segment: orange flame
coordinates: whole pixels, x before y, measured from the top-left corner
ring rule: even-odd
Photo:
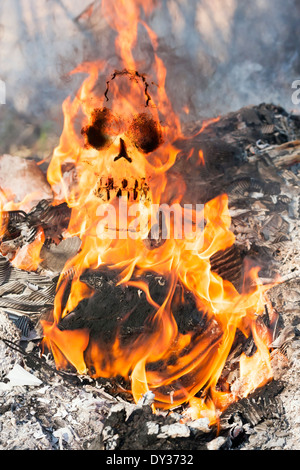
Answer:
[[[231,222],[226,193],[207,203],[202,212],[206,226],[187,237],[169,237],[152,251],[144,243],[148,227],[147,222],[155,204],[167,203],[168,171],[175,163],[179,150],[174,142],[182,136],[179,118],[174,112],[166,92],[166,68],[156,53],[158,42],[156,35],[140,17],[141,7],[147,16],[154,8],[154,1],[103,0],[103,14],[110,26],[118,33],[115,46],[123,67],[112,74],[102,98],[96,93],[100,71],[106,70],[105,62],[84,63],[71,72],[88,74],[74,99],[67,98],[63,104],[64,125],[59,144],[55,149],[48,169],[47,178],[55,195],[54,205],[65,200],[73,211],[65,237],[80,236],[82,243],[80,252],[67,263],[59,279],[52,320],[43,322],[45,345],[52,350],[57,367],[62,369],[70,364],[80,373],[88,372],[95,377],[111,377],[119,375],[131,380],[133,398],[137,401],[150,389],[155,392],[155,406],[168,409],[189,402],[193,419],[206,416],[213,422],[217,420],[218,414],[232,402],[271,378],[272,374],[266,341],[256,326],[256,318],[264,312],[264,293],[268,287],[257,284],[250,291],[239,293],[234,286],[211,270],[210,257],[219,251],[234,245],[235,237],[230,230]],[[58,324],[84,299],[94,294],[79,278],[86,269],[95,270],[104,265],[119,270],[119,284],[135,286],[145,292],[148,301],[154,311],[144,331],[126,346],[117,333],[109,348],[96,338],[91,338],[88,329],[61,331]],[[247,336],[252,332],[257,349],[256,354],[250,358],[242,356],[240,365],[241,387],[238,391],[219,389],[219,381],[238,329]],[[206,320],[206,328],[198,332],[180,332],[172,311],[177,284],[193,294],[198,309]],[[123,221],[119,216],[117,226],[110,226],[105,217],[107,198],[111,209],[119,215],[118,203],[123,192],[129,209],[137,202],[146,224],[130,225],[134,236],[128,237],[129,229],[123,227]],[[134,50],[138,36],[138,27],[144,27],[154,51],[150,85],[146,76],[137,72],[141,64],[135,60]],[[146,283],[133,281],[133,273],[141,274],[149,270],[168,279],[168,290],[161,306],[154,301]],[[99,147],[90,145],[78,131],[78,120],[82,129],[89,129],[94,124],[95,110],[108,117],[101,128],[104,134]],[[149,121],[159,135],[159,144],[151,152],[145,151],[143,140],[147,134]],[[178,195],[174,199],[174,219],[183,211],[180,202],[184,192],[178,188]],[[63,301],[68,282],[66,274],[72,267],[75,273],[67,301]],[[66,163],[73,168],[75,176],[71,184],[64,170]],[[167,223],[168,233],[174,233],[175,225],[171,218]],[[115,239],[107,236],[110,229],[119,235]],[[218,119],[204,122],[200,133],[211,123]],[[256,270],[250,272],[251,278],[258,279]],[[199,160],[205,165],[203,153],[199,152]],[[140,135],[137,130],[147,122]],[[196,215],[194,209],[189,216],[193,219]],[[132,199],[132,191],[139,195]]]
[[[199,160],[201,165],[205,166],[205,163],[204,154],[202,150],[199,150]]]
[[[14,266],[20,269],[31,271],[36,271],[42,261],[40,257],[40,253],[44,243],[45,239],[43,228],[39,228],[37,233],[33,242],[27,245],[23,245],[17,252],[12,262],[13,266]]]
[[[148,13],[153,9],[153,2],[113,2],[103,1],[103,12],[111,27],[117,31],[116,50],[121,58],[124,70],[112,76],[106,91],[110,96],[108,103],[93,94],[103,63],[82,64],[73,73],[83,72],[88,74],[74,101],[68,98],[63,105],[65,123],[59,146],[55,150],[48,171],[48,180],[60,198],[67,201],[73,210],[67,236],[79,235],[82,240],[81,252],[64,268],[75,267],[76,273],[66,307],[62,310],[61,301],[65,286],[62,272],[60,287],[57,293],[54,311],[54,323],[43,323],[46,340],[53,350],[58,368],[69,362],[79,371],[89,369],[92,376],[112,377],[120,374],[131,379],[133,397],[137,402],[148,389],[155,392],[155,407],[170,408],[189,401],[193,417],[208,416],[213,422],[221,410],[238,397],[235,391],[219,391],[217,385],[238,329],[247,333],[252,329],[258,352],[251,358],[241,358],[241,380],[245,384],[243,394],[262,383],[262,376],[269,380],[271,373],[267,348],[254,327],[256,315],[261,315],[264,307],[263,294],[266,288],[258,285],[248,293],[239,294],[232,284],[211,271],[210,258],[216,252],[230,247],[235,241],[231,230],[227,196],[223,195],[206,204],[203,213],[206,224],[204,230],[194,236],[192,240],[169,238],[159,247],[153,250],[146,249],[141,234],[133,239],[126,237],[112,240],[106,237],[97,237],[97,222],[94,218],[101,200],[96,190],[102,176],[112,178],[120,184],[122,179],[150,180],[151,194],[143,207],[148,216],[154,203],[161,203],[168,183],[167,171],[175,162],[179,149],[172,143],[181,136],[180,121],[173,111],[165,90],[166,70],[161,59],[155,54],[153,72],[158,85],[153,92],[145,89],[146,77],[134,72],[138,67],[133,54],[139,24],[145,28],[155,52],[158,43],[156,35],[139,16],[140,6]],[[121,271],[119,283],[133,285],[132,276],[135,271],[142,272],[149,270],[166,277],[171,283],[163,305],[157,305],[152,299],[147,285],[142,282],[135,285],[144,291],[155,312],[149,322],[149,328],[129,345],[123,346],[118,334],[108,350],[97,340],[89,338],[86,330],[61,332],[58,327],[60,319],[66,316],[85,297],[92,294],[80,280],[80,275],[86,268],[95,269],[102,265],[111,266]],[[175,287],[179,282],[194,295],[199,311],[203,311],[209,320],[207,329],[197,336],[191,332],[184,334],[180,333],[172,312]],[[87,148],[76,133],[73,123],[80,113],[84,114],[83,126],[91,126],[95,102],[101,107],[108,104],[113,117],[110,129],[112,143],[102,149]],[[163,143],[149,155],[144,154],[128,140],[130,122],[145,105],[146,97],[150,105],[146,110],[149,116],[160,123]],[[67,162],[73,163],[76,169],[78,184],[72,188],[64,183],[63,166]],[[114,161],[120,150],[120,140],[125,142],[131,161],[122,158],[119,162]],[[253,371],[253,360],[260,364],[258,379]],[[217,118],[203,123],[202,131]],[[117,82],[123,78],[126,83],[125,90]],[[161,368],[149,367],[158,362],[165,365]],[[203,153],[199,151],[199,160],[204,165]],[[110,203],[115,205],[117,198],[113,195]],[[187,249],[187,242],[192,243],[192,248]],[[202,398],[195,397],[201,392]],[[250,275],[257,277],[256,271]]]
[[[40,252],[44,243],[45,239],[44,233],[42,228],[39,228],[32,243],[25,244],[17,250],[11,259],[12,264],[17,268],[29,271],[36,271],[42,260],[40,257]],[[39,194],[36,192],[26,195],[24,199],[19,202],[15,202],[14,195],[9,190],[2,188],[0,191],[0,240],[2,240],[6,233],[7,226],[9,221],[9,211],[16,211],[20,210],[24,211],[29,210],[32,206],[32,202],[38,200]],[[1,250],[1,242],[0,244],[0,252]],[[5,249],[4,254],[5,256]]]

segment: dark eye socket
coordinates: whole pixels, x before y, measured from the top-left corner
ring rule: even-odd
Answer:
[[[162,142],[162,137],[161,130],[159,125],[152,117],[145,113],[141,113],[134,117],[128,131],[128,135],[130,139],[139,150],[146,154],[152,152],[159,147]]]
[[[91,115],[91,124],[85,127],[81,131],[82,135],[84,135],[86,145],[94,148],[98,150],[102,149],[107,148],[111,145],[116,136],[119,132],[119,126],[117,118],[113,114],[109,109],[104,107],[105,108],[98,108],[94,109]]]

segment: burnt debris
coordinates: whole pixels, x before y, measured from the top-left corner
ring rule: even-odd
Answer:
[[[166,187],[165,203],[177,197],[177,181],[184,181],[186,188],[182,203],[203,203],[224,192],[228,194],[232,228],[236,237],[235,246],[216,254],[210,259],[212,271],[234,284],[237,290],[241,289],[245,259],[261,266],[260,277],[263,282],[270,282],[277,271],[283,278],[268,294],[280,315],[270,347],[272,364],[279,378],[249,396],[230,405],[221,415],[218,427],[210,427],[205,419],[193,421],[187,419],[185,405],[166,413],[160,410],[154,415],[149,402],[133,405],[126,389],[127,384],[116,378],[95,380],[89,377],[77,380],[75,389],[64,388],[58,401],[59,387],[55,387],[55,395],[51,391],[54,374],[47,375],[48,392],[43,390],[42,398],[49,401],[42,408],[38,392],[10,391],[11,407],[5,398],[1,405],[1,425],[8,426],[14,416],[17,424],[9,431],[17,433],[21,425],[39,425],[39,436],[27,442],[27,448],[42,445],[46,448],[81,448],[121,450],[144,449],[244,449],[295,448],[298,425],[299,375],[299,248],[299,158],[300,118],[290,114],[278,106],[263,104],[259,106],[247,107],[222,117],[199,132],[200,125],[191,130],[192,139],[176,142],[181,154],[167,175],[173,184]],[[20,211],[3,212],[4,234],[1,247],[6,256],[0,256],[0,297],[1,319],[8,317],[19,332],[28,349],[20,363],[39,374],[35,361],[30,364],[30,350],[42,337],[39,321],[43,318],[51,318],[58,279],[66,259],[73,256],[80,248],[80,240],[63,241],[62,233],[69,223],[70,210],[66,204],[52,206],[51,202],[43,200],[27,213]],[[119,332],[123,344],[133,341],[145,329],[150,328],[155,309],[148,303],[144,292],[133,286],[117,285],[118,271],[103,268],[97,271],[85,271],[80,280],[95,291],[93,296],[80,302],[74,310],[59,321],[58,328],[62,331],[86,327],[105,344],[111,343]],[[196,337],[210,330],[210,320],[196,307],[194,297],[179,284],[176,289],[172,309],[180,334],[193,331]],[[43,257],[48,272],[27,272],[14,268],[9,261],[19,247],[34,240],[40,226],[45,234]],[[237,364],[241,353],[251,356],[255,350],[254,338],[238,332],[218,385],[219,389],[238,380]],[[68,403],[78,397],[78,388],[84,397],[83,406],[78,408],[76,428],[80,439],[68,431],[64,418],[53,417],[67,398]],[[149,271],[145,276],[153,300],[160,305],[165,298],[168,287],[168,280]],[[106,112],[98,111],[95,128],[87,138],[99,148],[109,144]],[[120,188],[113,181],[99,181],[98,195],[108,197]],[[82,412],[89,413],[86,403],[92,403],[88,440],[80,434]],[[133,136],[141,150],[153,150],[159,139],[159,134],[153,137],[152,147],[138,138],[142,126]],[[140,183],[130,185],[128,181],[120,189],[136,196]],[[0,340],[0,352],[6,361],[11,343]],[[158,238],[145,241],[146,248],[155,250],[162,241]],[[99,415],[99,402],[95,399],[100,387],[104,395],[101,404],[103,414]],[[64,281],[70,282],[76,273],[72,269],[64,274]],[[203,150],[205,165],[199,164],[199,150]],[[100,140],[94,140],[93,131],[100,131]],[[26,412],[29,406],[36,414]]]
[[[127,344],[134,341],[142,332],[151,334],[153,327],[152,322],[156,309],[148,301],[144,291],[135,286],[118,285],[118,271],[103,268],[99,271],[86,271],[79,279],[95,290],[95,294],[90,298],[82,300],[74,310],[61,319],[58,326],[62,330],[71,330],[83,328],[89,328],[91,338],[96,337],[100,344],[111,344],[114,340],[118,332],[122,344]],[[198,310],[192,294],[184,289],[182,285],[178,284],[172,301],[172,311],[180,332],[184,334],[189,331],[194,331],[195,335],[200,335],[208,327],[209,321],[203,313]],[[159,306],[163,303],[170,287],[167,279],[150,272],[144,273],[141,279],[147,283],[151,297]],[[141,280],[133,275],[132,281]]]
[[[184,417],[175,410],[169,413],[161,411],[153,414],[150,405],[141,403],[136,406],[126,406],[126,404],[120,403],[112,407],[104,423],[101,433],[94,440],[91,445],[90,450],[209,450],[221,450],[238,449],[254,433],[257,426],[267,420],[270,424],[274,419],[284,430],[284,409],[279,395],[283,388],[283,384],[279,382],[273,382],[268,385],[236,403],[232,404],[221,416],[218,425],[210,427],[207,417],[192,421]]]
[[[43,230],[45,237],[45,244],[58,243],[62,238],[63,231],[67,228],[70,220],[71,210],[66,203],[64,203],[54,206],[47,200],[41,200],[30,212],[18,211],[11,211],[3,212],[3,217],[2,226],[4,226],[0,249],[2,253],[11,258],[13,257],[17,249],[27,244],[32,243],[35,239],[39,229]]]

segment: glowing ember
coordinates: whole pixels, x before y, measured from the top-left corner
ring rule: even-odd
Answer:
[[[165,89],[166,70],[161,59],[154,53],[153,81],[158,85],[148,84],[147,77],[137,72],[138,66],[134,59],[133,50],[137,40],[137,27],[141,24],[147,31],[155,53],[157,46],[156,36],[139,17],[140,4],[148,14],[153,9],[153,2],[103,1],[103,13],[111,26],[117,31],[116,50],[122,60],[123,70],[112,74],[102,98],[95,94],[99,72],[106,67],[104,63],[83,63],[71,73],[84,73],[88,75],[74,99],[67,98],[63,105],[64,126],[59,145],[54,151],[48,170],[47,178],[55,195],[54,205],[65,201],[72,210],[71,219],[65,237],[79,236],[82,241],[80,252],[66,264],[59,280],[52,321],[43,322],[45,339],[43,344],[52,350],[58,369],[72,364],[80,374],[87,372],[96,377],[111,377],[119,375],[131,380],[133,397],[137,402],[148,389],[155,393],[155,407],[170,408],[189,402],[191,415],[194,419],[207,416],[214,423],[219,413],[233,401],[249,393],[272,377],[268,347],[264,333],[255,327],[257,317],[263,313],[265,288],[257,283],[250,291],[239,293],[232,284],[211,271],[210,259],[212,255],[233,245],[235,240],[230,228],[231,222],[226,194],[207,203],[200,215],[205,222],[204,228],[180,237],[169,236],[155,249],[149,250],[144,242],[150,228],[148,222],[156,206],[167,202],[175,205],[174,219],[182,213],[181,201],[185,188],[178,188],[177,200],[165,201],[165,190],[168,185],[168,171],[173,165],[179,152],[175,144],[175,140],[182,137],[179,118],[174,112]],[[59,324],[84,298],[92,296],[93,292],[79,277],[88,269],[97,270],[101,265],[120,270],[119,284],[134,285],[144,292],[155,313],[150,319],[147,329],[126,347],[117,335],[109,349],[95,338],[90,338],[88,329],[72,331],[60,331]],[[196,337],[192,331],[184,334],[179,332],[172,310],[175,288],[178,283],[193,294],[198,309],[210,320],[208,328]],[[252,334],[258,351],[251,357],[241,356],[239,390],[218,390],[218,383],[238,330],[248,336]],[[146,282],[132,283],[133,272],[141,273],[151,271],[169,280],[169,288],[164,301],[160,306],[152,299]],[[42,232],[29,247],[24,247],[15,258],[14,264],[25,269],[36,269],[39,263],[39,254],[43,241]],[[76,170],[76,181],[70,186],[64,178],[63,166],[69,164]],[[63,299],[69,280],[64,274],[73,267],[75,273],[65,305]],[[167,222],[167,232],[173,234],[178,229],[171,218]],[[125,196],[128,211],[124,221],[120,203]],[[115,225],[106,217],[109,210],[118,215]],[[253,280],[259,278],[255,269],[247,274]],[[191,210],[189,216],[192,221],[197,218],[196,210]],[[199,151],[199,163],[205,164],[203,152]],[[140,212],[140,219],[136,222],[134,208]],[[80,118],[80,133],[74,128]],[[151,367],[159,362],[160,367]]]

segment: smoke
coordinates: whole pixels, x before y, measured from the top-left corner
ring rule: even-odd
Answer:
[[[296,108],[292,101],[292,83],[300,77],[300,61],[297,41],[300,27],[300,8],[298,0],[173,0],[161,0],[150,16],[144,18],[158,36],[158,55],[163,59],[167,69],[167,90],[175,109],[184,121],[213,117],[235,110],[246,105],[270,102],[283,106],[289,111]],[[86,60],[103,59],[107,60],[107,71],[103,71],[103,89],[105,89],[105,73],[119,65],[114,46],[115,32],[110,29],[101,13],[101,0],[2,0],[0,6],[0,79],[6,83],[6,105],[22,113],[42,119],[57,120],[61,113],[61,104],[64,98],[76,90],[81,82],[82,77],[67,75],[75,66]],[[136,54],[145,70],[138,71],[151,74],[151,46],[145,29],[140,27]]]
[[[290,110],[295,107],[291,100],[291,88],[293,80],[300,77],[300,58],[297,43],[300,27],[300,6],[298,0],[254,0],[250,2],[237,0],[211,0],[191,1],[169,0],[164,5],[164,13],[169,16],[169,32],[160,27],[160,44],[170,71],[168,84],[171,91],[177,98],[178,107],[183,106],[186,101],[190,108],[190,118],[205,117],[212,117],[236,110],[243,106],[268,102],[280,105]],[[154,21],[154,28],[161,21],[157,17]]]

